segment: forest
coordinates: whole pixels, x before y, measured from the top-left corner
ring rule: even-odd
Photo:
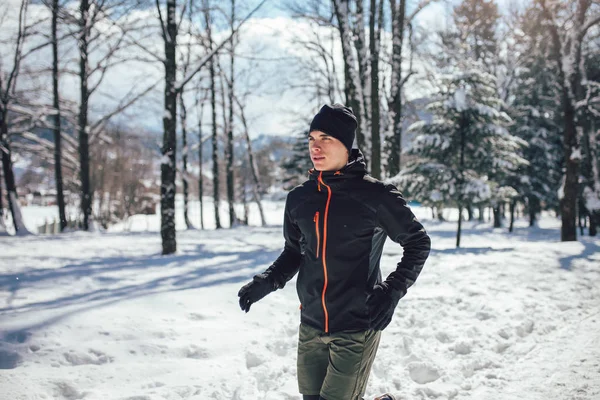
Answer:
[[[444,209],[458,209],[456,247],[460,246],[462,221],[490,218],[495,226],[512,229],[515,213],[526,217],[534,227],[541,212],[549,211],[561,219],[560,241],[574,241],[581,235],[595,236],[600,219],[600,4],[598,0],[463,1],[407,0],[256,1],[242,0],[7,0],[0,5],[0,148],[2,155],[0,191],[0,235],[30,235],[20,209],[39,195],[58,208],[58,231],[103,229],[136,214],[160,213],[162,254],[176,253],[175,198],[182,195],[186,227],[204,229],[202,214],[215,212],[216,229],[248,223],[249,203],[255,203],[264,225],[262,199],[302,183],[310,166],[306,138],[310,120],[324,102],[350,105],[358,119],[357,141],[373,177],[396,184],[407,198],[430,208],[433,218],[444,219]],[[190,200],[200,201],[200,221],[188,218]],[[221,202],[228,204],[228,220],[221,223],[218,211]],[[212,211],[202,204],[206,197],[212,198]],[[236,212],[235,204],[243,204],[244,213]]]

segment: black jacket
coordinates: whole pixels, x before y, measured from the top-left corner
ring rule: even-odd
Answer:
[[[385,241],[388,236],[403,247],[404,254],[395,271],[385,280],[394,290],[405,292],[416,280],[430,251],[430,239],[423,227],[417,220],[399,191],[394,186],[382,183],[367,174],[362,156],[358,150],[353,150],[351,161],[341,171],[329,172],[310,171],[310,179],[289,192],[286,203],[283,229],[285,240],[284,251],[266,272],[276,288],[281,288],[298,272],[297,289],[301,304],[301,321],[324,332],[334,332],[344,330],[366,330],[371,327],[366,301],[374,286],[382,280],[379,263]]]

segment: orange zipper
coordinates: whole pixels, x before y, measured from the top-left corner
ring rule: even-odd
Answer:
[[[319,227],[319,212],[317,211],[314,216],[315,228],[317,240],[316,255],[318,259],[319,257],[320,240]]]
[[[325,184],[322,178],[322,171],[319,176],[319,182],[328,189],[328,196],[326,205],[325,209],[324,220],[323,239],[322,254],[322,258],[324,274],[324,284],[322,294],[322,305],[324,310],[325,318],[325,332],[328,333],[329,331],[329,318],[326,303],[325,297],[328,284],[328,277],[326,259],[327,228],[327,221],[331,196],[331,188]]]

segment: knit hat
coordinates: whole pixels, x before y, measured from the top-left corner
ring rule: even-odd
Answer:
[[[351,108],[338,103],[331,105],[325,104],[315,116],[310,125],[309,133],[317,130],[325,133],[341,141],[347,149],[350,155],[355,137],[355,131],[357,127],[357,120]]]

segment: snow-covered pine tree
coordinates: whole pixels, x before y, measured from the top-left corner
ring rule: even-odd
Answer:
[[[308,153],[308,131],[299,131],[296,139],[291,150],[291,154],[281,165],[285,172],[283,182],[285,190],[289,190],[296,186],[307,179],[307,173],[313,166]]]
[[[393,181],[400,181],[403,187],[414,197],[426,203],[449,200],[459,207],[459,217],[456,247],[460,246],[462,211],[467,204],[477,204],[491,198],[493,185],[489,178],[502,170],[514,170],[527,162],[517,154],[524,142],[509,133],[506,127],[511,121],[510,117],[502,111],[503,103],[497,94],[495,77],[481,70],[480,64],[466,59],[454,73],[442,77],[438,85],[439,94],[427,107],[433,117],[431,121],[419,121],[409,126],[409,131],[416,134],[406,153],[417,156]]]
[[[527,142],[528,146],[524,150],[524,158],[530,163],[520,172],[520,179],[515,184],[526,205],[529,216],[529,226],[536,226],[538,214],[542,211],[542,205],[549,208],[557,209],[559,200],[557,193],[561,183],[563,163],[560,121],[554,99],[554,82],[558,79],[556,68],[548,64],[545,54],[548,50],[549,43],[545,39],[546,32],[542,25],[542,16],[539,10],[532,6],[520,16],[519,29],[515,36],[517,49],[521,56],[518,70],[514,76],[514,82],[511,91],[511,116],[515,122],[511,127],[511,132]]]
[[[484,71],[494,74],[496,69],[498,46],[496,35],[497,26],[499,17],[498,6],[494,0],[463,0],[453,11],[453,19],[461,45],[464,50],[461,56],[465,56],[477,61],[481,62]]]

